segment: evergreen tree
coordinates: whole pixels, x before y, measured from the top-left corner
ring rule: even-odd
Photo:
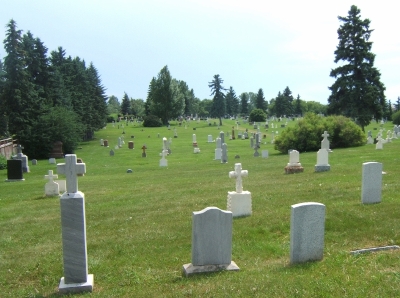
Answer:
[[[338,30],[338,35],[339,43],[335,51],[335,63],[342,62],[342,65],[332,70],[330,76],[336,79],[333,85],[329,87],[331,94],[328,99],[328,113],[333,114],[341,114],[349,117],[356,118],[363,131],[365,126],[369,124],[373,116],[377,119],[381,119],[386,105],[386,101],[384,93],[385,89],[384,85],[380,80],[380,73],[374,66],[375,54],[371,53],[372,42],[368,41],[373,30],[369,29],[370,19],[361,20],[360,11],[354,4],[348,13],[348,17],[343,17],[339,16],[338,19],[343,23]]]
[[[234,90],[231,86],[227,93],[225,97],[226,105],[226,113],[231,116],[234,115],[238,114],[239,110],[239,102]]]
[[[124,115],[129,115],[130,113],[130,101],[128,96],[126,92],[125,91],[123,98],[122,97],[121,110],[121,114]]]
[[[222,117],[224,117],[226,109],[225,102],[225,94],[222,92],[225,90],[222,85],[223,81],[219,76],[219,74],[213,76],[214,80],[208,83],[209,88],[211,88],[211,96],[213,96],[212,116],[219,118],[219,125],[222,125]]]
[[[395,109],[396,113],[398,111],[400,111],[400,97],[398,97],[396,102],[395,105]]]
[[[260,109],[265,112],[266,108],[265,105],[265,100],[262,88],[261,87],[258,91],[257,95],[256,100],[255,108]]]
[[[295,101],[294,114],[299,115],[297,116],[302,116],[303,114],[301,104],[300,94],[299,96],[299,93]]]
[[[240,97],[240,113],[243,115],[248,115],[249,111],[248,106],[248,95],[246,93],[242,93],[239,97]]]

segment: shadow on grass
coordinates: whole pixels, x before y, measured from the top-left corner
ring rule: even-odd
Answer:
[[[48,199],[53,200],[59,198],[59,196],[51,196],[41,195],[43,196],[39,196],[32,199],[33,200],[44,200]]]

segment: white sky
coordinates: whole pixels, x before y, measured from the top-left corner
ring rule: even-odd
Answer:
[[[1,42],[5,39],[6,25],[12,17],[23,32],[31,31],[34,37],[39,37],[50,52],[61,46],[66,50],[67,56],[78,56],[88,63],[93,62],[100,75],[107,94],[117,96],[120,100],[125,92],[132,98],[146,99],[149,82],[167,64],[172,77],[186,82],[199,99],[211,98],[208,84],[216,73],[223,79],[225,88],[232,86],[238,96],[243,92],[257,92],[259,88],[263,89],[266,100],[273,98],[288,85],[296,98],[299,93],[302,99],[318,101],[326,105],[330,92],[327,88],[335,81],[328,75],[334,66],[334,52],[338,43],[337,30],[340,25],[337,16],[347,16],[352,4],[357,5],[361,12],[361,17],[371,19],[370,29],[375,29],[371,36],[373,43],[372,52],[376,54],[375,65],[381,72],[381,79],[386,87],[386,98],[394,103],[400,93],[400,82],[397,74],[400,68],[400,40],[397,28],[399,4],[394,1],[346,0],[325,1],[307,0],[300,1],[222,0],[59,0],[13,0],[0,3],[0,22],[4,26],[0,33]],[[5,57],[4,46],[0,46],[0,59]]]

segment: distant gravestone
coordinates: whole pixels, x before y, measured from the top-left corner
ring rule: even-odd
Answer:
[[[253,155],[255,157],[259,157],[260,155],[258,151],[258,147],[256,145],[254,148],[255,151]]]
[[[144,144],[141,149],[143,150],[142,155],[142,157],[147,157],[146,150],[147,148]]]
[[[133,141],[129,141],[128,144],[128,149],[134,149],[134,142]]]
[[[368,163],[363,163],[362,168],[362,183],[361,200],[363,204],[367,204],[380,203],[382,194],[382,163],[376,162],[366,162]]]
[[[225,143],[223,143],[222,146],[221,162],[222,163],[227,163],[228,161],[227,148],[227,144]]]
[[[381,136],[382,135],[378,135],[377,139],[376,148],[378,150],[382,150],[383,148],[383,140]]]
[[[86,235],[85,203],[84,194],[78,190],[78,174],[83,174],[87,171],[84,163],[77,163],[76,155],[68,153],[65,157],[65,164],[57,164],[57,173],[66,175],[67,191],[60,197],[61,217],[62,243],[63,249],[63,259],[64,277],[62,277],[59,286],[60,293],[72,293],[89,291],[93,291],[93,275],[88,274]]]
[[[159,164],[160,167],[166,167],[168,166],[168,162],[166,158],[165,158],[168,153],[167,146],[168,146],[167,143],[167,137],[166,139],[164,136],[163,141],[162,158],[160,159]]]
[[[327,131],[323,131],[325,132],[321,135],[323,138],[323,140],[321,142],[321,149],[327,149],[325,150],[330,151],[330,147],[329,149],[330,144],[328,138],[329,135]]]
[[[66,192],[66,180],[56,180],[53,182],[56,182],[59,186],[59,192],[62,193]]]
[[[115,153],[111,148],[110,153],[109,151],[110,156],[114,156],[115,154]]]
[[[197,147],[197,143],[196,134],[193,134],[192,137],[192,143],[193,147]]]
[[[189,276],[197,273],[214,272],[224,270],[233,271],[237,271],[240,269],[233,260],[232,262],[232,225],[233,219],[232,212],[221,210],[215,207],[208,207],[198,212],[193,212],[192,221],[192,262],[183,266],[182,275]]]
[[[330,166],[328,162],[329,154],[327,150],[325,149],[319,149],[319,150],[317,153],[317,163],[315,166],[315,172],[319,172],[328,171],[330,170]]]
[[[208,135],[208,143],[212,143],[213,142],[212,135]]]
[[[108,147],[109,145],[108,144],[108,140],[104,140],[103,145],[104,147]]]
[[[64,156],[62,149],[63,143],[60,141],[56,141],[58,142],[53,143],[53,148],[49,156],[51,158],[63,158]]]
[[[22,167],[22,161],[17,159],[15,160],[7,160],[7,182],[20,181],[24,181]]]
[[[104,140],[102,139],[100,139],[100,146],[104,146]]]
[[[37,160],[36,159],[32,159],[31,163],[33,164],[31,165],[37,165]]]
[[[323,259],[324,243],[325,219],[325,205],[313,202],[309,202],[292,205],[291,208],[290,239],[290,263],[293,264],[311,261],[318,261]]]
[[[217,160],[221,160],[222,155],[222,151],[221,138],[218,137],[216,140],[216,141],[215,158],[213,159]]]
[[[22,171],[25,172],[30,172],[28,161],[28,157],[22,153],[22,149],[25,149],[20,145],[18,145],[17,148],[17,155],[13,157],[13,159],[17,159],[22,161]]]
[[[49,164],[56,164],[56,159],[54,158],[49,158]]]
[[[269,154],[268,150],[262,150],[262,158],[268,158],[268,154]]]
[[[221,144],[225,143],[225,134],[222,130],[220,133],[220,136],[219,136],[221,139]]]

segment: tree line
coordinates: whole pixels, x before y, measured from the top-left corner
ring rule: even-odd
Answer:
[[[48,50],[41,40],[29,31],[24,34],[18,29],[15,20],[10,20],[6,27],[7,28],[4,46],[6,53],[3,63],[0,59],[0,137],[14,136],[24,147],[24,152],[34,158],[47,158],[55,141],[62,141],[64,145],[64,153],[72,153],[76,148],[79,141],[92,139],[95,131],[103,127],[107,116],[107,97],[96,67],[91,63],[87,66],[85,61],[79,57],[66,56],[66,51],[61,47],[47,55]]]

